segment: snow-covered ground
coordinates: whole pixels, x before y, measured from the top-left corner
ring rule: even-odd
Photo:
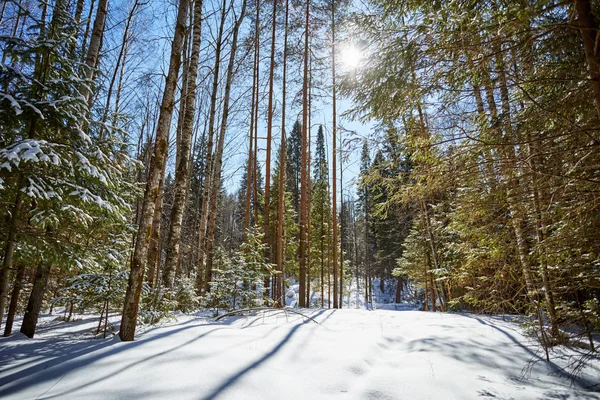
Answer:
[[[297,315],[271,311],[242,317],[230,317],[217,322],[207,317],[182,317],[166,326],[148,329],[133,342],[120,342],[117,337],[102,339],[69,339],[84,336],[94,329],[97,321],[90,319],[74,323],[60,323],[43,320],[40,334],[31,340],[18,335],[0,341],[0,399],[300,399],[304,400],[336,398],[353,399],[600,399],[600,394],[589,389],[600,390],[600,367],[597,361],[587,366],[578,380],[570,381],[560,369],[569,361],[560,357],[550,363],[545,362],[539,348],[522,334],[518,325],[492,317],[399,310],[382,310],[372,311],[343,309],[339,310],[303,310],[319,323]]]

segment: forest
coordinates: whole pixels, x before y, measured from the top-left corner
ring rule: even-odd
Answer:
[[[139,330],[172,320],[174,315],[288,309],[311,315],[317,309],[367,309],[410,304],[424,312],[522,316],[549,361],[555,346],[581,348],[587,360],[597,358],[600,307],[600,3],[592,0],[464,0],[458,1],[360,0],[1,0],[0,5],[0,316],[4,336],[35,336],[42,315],[55,313],[66,324],[82,315],[94,315],[95,335],[117,334],[122,342],[137,340]]]

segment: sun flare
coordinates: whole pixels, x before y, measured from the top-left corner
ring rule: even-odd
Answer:
[[[360,50],[353,46],[349,46],[343,50],[341,54],[341,58],[342,62],[346,68],[352,69],[357,67],[361,59],[362,54],[361,54]]]

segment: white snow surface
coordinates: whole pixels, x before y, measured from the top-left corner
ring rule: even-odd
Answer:
[[[96,327],[93,319],[73,324],[45,319],[36,338],[29,339],[20,334],[0,340],[0,399],[303,399],[487,399],[599,399],[600,367],[597,361],[591,361],[576,380],[570,380],[561,370],[569,361],[556,355],[549,364],[532,339],[523,335],[519,325],[497,317],[387,309],[374,311],[348,309],[330,310],[298,310],[313,317],[317,323],[292,313],[270,311],[238,317],[229,317],[217,322],[207,316],[183,316],[166,326],[151,328],[139,334],[134,342],[120,342],[117,336],[105,339],[81,339]],[[564,350],[562,355],[577,355]]]

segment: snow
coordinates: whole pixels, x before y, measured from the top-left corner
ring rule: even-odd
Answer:
[[[120,342],[117,337],[94,340],[72,340],[72,336],[80,338],[95,328],[96,319],[73,323],[44,320],[40,335],[31,340],[19,335],[0,340],[0,399],[164,399],[316,399],[333,398],[356,399],[600,399],[599,394],[585,389],[600,382],[600,367],[598,363],[588,366],[577,380],[570,382],[559,369],[567,361],[557,358],[550,363],[545,362],[538,347],[522,333],[518,325],[496,318],[471,315],[388,310],[367,311],[350,309],[334,310],[301,310],[313,317],[318,324],[295,314],[271,311],[240,317],[229,317],[217,322],[205,316],[181,316],[170,325],[148,329],[132,342]]]
[[[8,101],[14,109],[15,113],[15,115],[19,115],[22,113],[22,109],[16,99],[10,95],[6,93],[0,93],[0,100],[4,99]]]

